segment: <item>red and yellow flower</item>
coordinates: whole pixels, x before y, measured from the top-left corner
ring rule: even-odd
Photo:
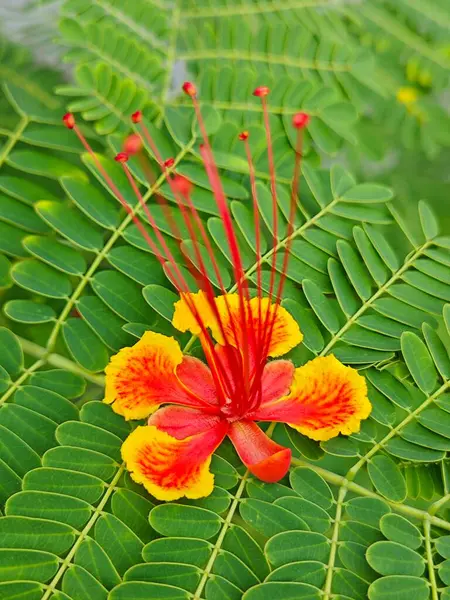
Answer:
[[[91,148],[71,114],[64,116],[65,125],[74,131],[90,155],[105,184],[118,199],[163,267],[181,297],[174,307],[173,326],[181,332],[189,332],[200,339],[205,361],[184,354],[175,338],[149,331],[133,347],[125,348],[113,357],[106,369],[105,402],[127,420],[148,419],[147,425],[138,426],[123,443],[122,456],[133,478],[159,500],[174,500],[185,496],[193,499],[209,495],[213,490],[214,477],[210,470],[211,456],[227,435],[242,461],[253,475],[267,482],[276,482],[286,475],[291,461],[291,450],[270,439],[257,422],[282,422],[318,442],[341,434],[348,435],[359,430],[361,420],[367,418],[371,410],[365,379],[354,369],[343,365],[333,356],[318,357],[296,369],[291,361],[279,358],[301,343],[303,336],[296,321],[281,305],[297,211],[303,131],[309,122],[309,114],[300,112],[293,116],[293,127],[298,130],[287,226],[280,241],[280,219],[276,177],[267,100],[269,89],[263,85],[253,92],[261,101],[266,134],[273,221],[267,229],[261,226],[255,174],[248,130],[237,136],[244,143],[252,200],[256,262],[249,272],[244,271],[238,239],[202,117],[195,86],[188,82],[182,87],[192,102],[203,142],[198,148],[223,226],[234,278],[235,293],[227,293],[213,248],[213,241],[192,201],[190,181],[173,173],[177,160],[161,156],[139,110],[131,116],[136,129],[115,159],[122,167],[137,200],[136,206],[131,206]],[[127,163],[133,153],[140,162],[141,172],[151,175],[152,162],[156,162],[170,188],[185,227],[182,234],[165,198],[159,198],[174,238],[190,240],[194,253],[184,259],[192,277],[186,278],[164,237]],[[273,243],[264,257],[261,251],[261,241],[270,229]],[[188,282],[195,278],[199,289],[192,290]],[[142,224],[138,212],[145,217],[150,229]],[[144,154],[145,148],[151,148],[151,161]],[[264,275],[269,275],[269,285],[263,286]]]
[[[111,404],[114,411],[128,419],[140,419],[149,416],[148,424],[135,428],[123,445],[122,456],[135,481],[144,485],[151,494],[161,500],[174,500],[181,497],[196,498],[212,493],[214,478],[209,469],[212,454],[225,438],[229,437],[241,459],[252,474],[266,482],[276,482],[287,473],[291,459],[291,450],[272,441],[257,425],[257,421],[283,422],[314,440],[327,440],[341,433],[348,435],[359,430],[361,420],[367,418],[371,410],[365,380],[357,371],[340,363],[334,356],[319,357],[296,369],[289,360],[267,360],[261,369],[257,369],[255,348],[250,344],[250,367],[246,386],[244,380],[242,349],[245,337],[252,339],[249,329],[243,331],[239,310],[239,298],[237,294],[216,297],[217,316],[213,315],[202,292],[191,296],[216,342],[213,349],[205,352],[209,366],[197,358],[184,356],[176,339],[148,331],[133,347],[123,349],[113,357],[106,371],[106,402]],[[245,324],[255,329],[258,313],[264,323],[265,312],[275,313],[271,337],[267,344],[267,357],[279,357],[300,343],[303,337],[295,320],[283,307],[270,304],[267,298],[254,298],[245,304]],[[198,334],[198,326],[185,299],[176,302],[173,323],[180,330]],[[217,318],[221,318],[223,327],[218,327]]]

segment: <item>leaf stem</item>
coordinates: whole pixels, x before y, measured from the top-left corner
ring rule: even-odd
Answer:
[[[328,482],[336,486],[346,486],[349,491],[361,496],[379,499],[387,504],[396,511],[407,515],[421,521],[428,519],[432,525],[450,531],[450,522],[440,518],[431,515],[426,511],[407,505],[393,502],[366,488],[349,480],[345,477],[339,475],[316,465],[297,458],[292,458],[292,464],[298,466],[307,467],[313,470]]]
[[[95,508],[91,517],[86,525],[80,533],[78,538],[67,555],[64,559],[59,569],[48,586],[45,593],[40,600],[48,600],[56,590],[56,586],[66,570],[69,566],[77,551],[81,544],[87,536],[105,507],[109,499],[120,479],[124,471],[124,465],[121,465],[112,481],[108,485],[104,495],[99,504]]]
[[[339,531],[342,518],[343,507],[348,489],[347,484],[345,481],[341,486],[339,490],[336,509],[335,520],[332,535],[329,561],[327,567],[327,573],[323,593],[323,600],[330,600],[332,589],[332,583],[336,559],[337,550],[339,539]]]
[[[385,284],[378,289],[376,293],[365,302],[363,304],[357,312],[349,318],[343,326],[331,339],[327,345],[319,355],[326,355],[329,351],[342,336],[355,322],[359,317],[363,315],[366,310],[382,295],[386,292],[388,288],[398,280],[402,276],[404,272],[410,268],[412,264],[433,243],[428,241],[427,241],[413,253],[407,261],[392,276]]]
[[[428,567],[429,578],[431,587],[431,592],[432,600],[439,600],[438,589],[436,579],[435,569],[433,560],[433,556],[431,544],[431,527],[429,518],[425,518],[424,522],[425,544],[426,556]]]
[[[99,386],[104,387],[104,375],[95,375],[84,369],[69,359],[56,353],[48,354],[46,348],[23,338],[17,337],[25,353],[38,358],[43,358],[45,362],[55,367],[69,371],[82,376],[87,380]]]

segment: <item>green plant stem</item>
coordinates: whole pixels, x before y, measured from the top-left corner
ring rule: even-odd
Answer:
[[[428,518],[430,523],[435,526],[450,531],[450,522],[444,520],[440,518],[431,515],[426,511],[403,504],[399,504],[391,501],[372,491],[360,485],[348,480],[347,478],[334,473],[314,464],[297,458],[292,458],[292,464],[303,467],[307,467],[313,470],[329,483],[339,487],[346,486],[348,490],[358,495],[366,497],[375,498],[383,501],[396,511],[407,515],[410,517],[423,521]]]
[[[58,368],[66,370],[82,376],[87,380],[103,388],[105,379],[103,375],[95,375],[82,368],[74,362],[67,358],[55,353],[48,354],[46,348],[23,338],[17,337],[20,343],[24,352],[25,353],[38,358],[43,359],[47,363]]]
[[[268,12],[276,12],[306,8],[325,6],[329,6],[329,0],[272,0],[264,2],[251,3],[227,6],[223,8],[217,7],[187,10],[183,12],[183,18],[196,18],[241,16],[245,16],[254,14],[258,15]]]
[[[86,539],[90,531],[95,524],[98,518],[101,514],[120,479],[125,469],[124,465],[121,465],[112,481],[108,485],[104,495],[98,505],[94,510],[92,515],[88,522],[80,533],[77,540],[63,561],[59,569],[48,586],[41,600],[48,600],[56,590],[56,586],[70,564],[82,542]]]
[[[415,417],[431,404],[450,387],[450,381],[446,381],[439,389],[420,405],[417,409],[413,411],[395,427],[381,440],[376,444],[351,468],[347,474],[348,480],[353,480],[360,468],[370,460],[370,458],[386,445],[389,440],[396,436],[398,432],[402,430],[405,426],[415,419]]]
[[[4,403],[21,385],[28,377],[32,373],[38,369],[46,363],[45,359],[40,359],[35,362],[18,377],[0,398],[0,405]]]
[[[29,120],[27,117],[23,116],[17,125],[14,131],[10,132],[8,141],[6,143],[3,147],[0,153],[0,167],[8,156],[10,152],[14,147],[20,138],[23,132],[29,124]]]
[[[425,517],[424,523],[425,545],[427,565],[428,565],[428,571],[431,589],[431,596],[432,600],[439,600],[438,589],[436,579],[435,569],[433,560],[433,556],[431,544],[431,532],[430,519]]]
[[[387,291],[389,287],[395,283],[412,265],[424,252],[432,243],[428,241],[417,249],[395,274],[382,286],[378,289],[376,293],[364,303],[356,313],[349,318],[345,324],[331,339],[325,348],[322,350],[321,355],[326,355],[340,338],[352,327],[359,317],[363,315],[368,308],[381,296]]]
[[[345,483],[340,487],[338,495],[335,518],[331,541],[329,561],[327,567],[327,572],[326,579],[323,591],[323,600],[330,600],[332,591],[332,584],[336,559],[337,550],[339,539],[339,532],[341,523],[344,503],[348,489]]]
[[[220,551],[227,532],[229,530],[232,520],[245,489],[246,483],[250,473],[248,469],[243,476],[226,517],[216,542],[213,548],[212,553],[205,568],[201,579],[193,596],[192,600],[201,600],[201,596],[204,588],[214,566],[215,561]],[[265,434],[271,437],[276,425],[275,423],[271,423]]]

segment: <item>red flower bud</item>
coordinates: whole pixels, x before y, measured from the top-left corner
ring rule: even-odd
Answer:
[[[73,129],[75,125],[75,119],[73,114],[71,113],[66,113],[63,117],[62,119],[65,126],[69,129]]]
[[[194,84],[190,82],[185,82],[182,87],[183,91],[189,96],[192,97],[196,96],[197,92],[197,90]]]
[[[308,125],[310,121],[310,117],[307,113],[303,112],[299,112],[294,115],[292,121],[294,127],[298,129],[302,129]]]
[[[238,136],[239,140],[243,141],[248,139],[249,137],[249,132],[247,131],[242,131]]]
[[[141,122],[143,116],[141,111],[138,110],[131,115],[132,122],[136,124]]]
[[[270,92],[270,90],[268,87],[264,86],[259,86],[261,87],[257,87],[253,92],[253,95],[257,97],[263,97],[267,96]]]
[[[129,158],[128,154],[125,152],[121,152],[116,155],[114,160],[118,162],[123,163],[127,162]]]
[[[164,167],[169,168],[173,166],[175,162],[174,158],[169,158],[165,160],[163,164]]]

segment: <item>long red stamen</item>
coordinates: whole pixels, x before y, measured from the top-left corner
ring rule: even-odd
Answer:
[[[243,141],[245,148],[249,170],[252,198],[254,226],[255,236],[256,256],[257,290],[257,295],[259,300],[258,305],[258,315],[256,336],[256,347],[260,347],[262,341],[261,337],[262,333],[262,319],[261,310],[262,288],[262,272],[261,249],[261,238],[260,215],[256,186],[255,170],[251,153],[250,145],[248,140],[249,136],[248,132],[244,131],[239,135],[239,139]]]
[[[210,305],[224,337],[225,333],[216,305],[213,291],[199,247],[198,239],[195,232],[194,224],[199,230],[221,291],[224,295],[232,324],[231,314],[226,297],[226,291],[217,261],[208,236],[199,215],[190,197],[190,190],[191,186],[186,178],[178,177],[176,184],[169,174],[167,180],[188,229],[190,237],[193,243],[195,256],[203,279],[203,287]],[[141,130],[163,172],[166,172],[167,164],[162,159],[157,147],[148,129],[142,121],[143,116],[139,115],[138,121],[136,115],[133,120],[141,124]],[[161,198],[160,204],[163,204],[164,213],[173,231],[179,231],[171,214],[170,209],[165,199]],[[228,359],[231,364],[235,362],[235,354],[228,351]],[[185,203],[179,198],[180,194],[188,205],[189,212],[186,208]],[[225,382],[223,387],[230,388],[230,382]],[[236,331],[235,336],[237,341]]]

